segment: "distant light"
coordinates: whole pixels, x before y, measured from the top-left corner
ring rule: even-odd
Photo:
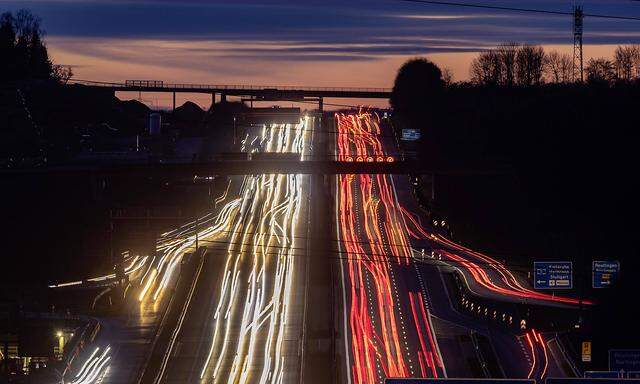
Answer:
[[[367,157],[367,162],[373,162],[374,160],[374,158],[372,157]]]
[[[355,161],[354,160],[352,156],[348,156],[346,159],[346,161],[351,162]]]
[[[394,162],[395,160],[392,156],[388,156],[386,160],[388,162]]]
[[[59,338],[63,336],[63,333],[60,331],[58,331],[56,335],[58,336],[56,337],[60,337]]]
[[[362,156],[358,156],[356,159],[356,162],[363,162],[363,160]]]
[[[384,160],[385,159],[381,156],[378,156],[376,159],[377,162],[383,162]]]

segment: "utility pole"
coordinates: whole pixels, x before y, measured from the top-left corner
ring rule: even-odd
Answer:
[[[582,6],[574,5],[573,10],[574,10],[573,27],[574,40],[573,59],[573,77],[574,83],[578,81],[582,83],[584,81],[583,60],[583,23],[584,15]]]

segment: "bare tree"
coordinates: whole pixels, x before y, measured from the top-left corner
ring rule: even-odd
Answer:
[[[552,51],[546,55],[545,64],[545,73],[550,82],[559,83],[568,83],[572,81],[572,77],[573,65],[572,56],[568,54],[563,54],[556,51]]]
[[[516,69],[516,60],[517,52],[519,48],[519,44],[513,42],[500,44],[497,48],[496,52],[500,60],[501,66],[501,73],[502,84],[508,86],[513,86],[515,81]]]
[[[634,65],[637,61],[635,57],[637,53],[633,46],[617,46],[614,57],[614,62],[617,79],[624,81],[630,81],[635,76]]]
[[[502,67],[499,55],[493,49],[480,53],[478,57],[473,60],[471,64],[470,73],[472,81],[477,84],[486,85],[498,85],[502,83]]]
[[[5,81],[5,79],[9,79],[14,76],[16,69],[16,61],[15,42],[16,36],[14,26],[15,20],[12,14],[7,11],[0,16],[0,80]]]
[[[446,67],[445,66],[442,70],[442,82],[443,80],[445,86],[450,86],[453,82],[453,72],[450,68]]]
[[[640,45],[632,45],[631,48],[633,52],[633,57],[634,77],[636,78],[640,78]]]
[[[587,81],[590,83],[610,83],[615,80],[616,76],[616,72],[614,63],[612,61],[605,58],[593,58],[588,61],[585,71],[587,75]]]
[[[518,85],[526,86],[537,85],[541,83],[545,61],[545,54],[544,50],[541,46],[527,45],[523,45],[518,49],[516,57],[516,72]]]
[[[26,46],[31,45],[34,38],[40,39],[44,34],[44,32],[41,28],[41,19],[25,9],[21,9],[16,12],[14,26],[16,33],[17,40],[16,45],[24,44]]]
[[[52,77],[60,83],[65,85],[73,76],[72,66],[58,65],[57,64],[52,66]]]

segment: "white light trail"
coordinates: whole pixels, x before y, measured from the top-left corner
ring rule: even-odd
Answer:
[[[110,353],[111,347],[107,346],[100,356],[96,356],[101,348],[96,348],[90,356],[85,362],[74,380],[71,381],[70,384],[92,384],[97,383],[102,380],[108,367],[108,364],[111,358]]]
[[[244,177],[241,195],[242,204],[238,211],[229,240],[224,277],[220,286],[218,303],[213,316],[213,334],[208,355],[200,376],[203,383],[218,382],[241,384],[257,382],[264,383],[281,383],[286,362],[284,352],[285,327],[290,306],[292,286],[296,269],[294,253],[304,191],[302,175],[283,175],[269,174]],[[304,118],[295,126],[284,124],[264,126],[261,136],[252,138],[252,148],[258,139],[265,152],[297,153],[302,155],[305,145],[307,127],[312,119]]]

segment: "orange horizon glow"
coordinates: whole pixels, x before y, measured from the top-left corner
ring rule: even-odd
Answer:
[[[49,37],[48,42],[49,52],[55,63],[73,67],[74,78],[88,80],[122,82],[129,79],[161,80],[170,83],[309,86],[330,87],[372,87],[391,88],[397,71],[404,62],[416,55],[379,55],[373,60],[293,60],[239,56],[229,57],[224,54],[230,43],[219,41],[207,42],[183,40],[133,39]],[[454,73],[454,81],[469,80],[469,64],[479,52],[446,52],[425,55],[442,68],[448,68]],[[168,93],[153,94],[119,93],[118,97],[124,100],[137,99],[154,109],[167,109],[172,107],[172,95]],[[585,61],[592,57],[612,57],[617,45],[585,45]],[[211,106],[211,96],[202,94],[177,94],[176,107],[189,100],[206,109]],[[325,100],[329,103],[383,107],[389,106],[386,100],[336,100]],[[571,52],[572,44],[560,45],[542,45],[548,51]],[[300,108],[313,109],[315,105],[301,104]],[[259,43],[243,42],[249,49]],[[268,46],[280,48],[282,43],[274,43]],[[259,45],[264,49],[264,42]],[[280,103],[286,105],[296,103]]]

